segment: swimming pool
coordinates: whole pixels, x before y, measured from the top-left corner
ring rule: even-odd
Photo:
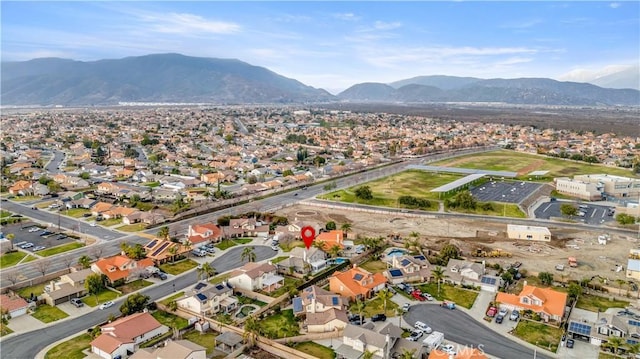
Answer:
[[[331,259],[327,262],[329,262],[329,264],[339,264],[349,261],[347,260],[349,259],[340,257],[338,258]]]
[[[386,254],[387,257],[400,256],[406,254],[406,251],[403,249],[399,249],[395,248],[397,249],[393,249]]]

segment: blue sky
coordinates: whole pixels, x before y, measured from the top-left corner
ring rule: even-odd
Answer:
[[[2,61],[26,60],[41,57],[59,57],[85,61],[172,52],[193,56],[233,58],[266,68],[309,85],[326,89],[334,93],[360,82],[390,82],[415,76],[440,74],[486,78],[547,77],[564,80],[578,80],[638,63],[640,59],[640,2],[382,2],[210,2],[173,2],[159,1],[137,2],[21,2],[1,1]]]

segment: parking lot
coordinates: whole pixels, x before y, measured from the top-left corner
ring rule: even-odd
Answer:
[[[561,205],[568,203],[573,204],[581,212],[585,214],[582,216],[574,216],[573,219],[578,220],[586,224],[596,225],[615,220],[615,213],[610,212],[610,209],[614,208],[614,207],[602,205],[596,205],[591,203],[587,204],[562,201],[544,202],[535,209],[535,217],[541,219],[559,218],[564,217],[560,210]]]
[[[479,201],[488,202],[492,201],[497,202],[516,203],[520,203],[542,185],[538,183],[516,181],[518,182],[506,181],[499,181],[489,181],[470,190],[471,194]]]
[[[32,253],[37,248],[44,249],[53,247],[73,242],[74,239],[58,232],[57,228],[54,227],[44,228],[33,222],[24,222],[22,223],[5,226],[4,231],[7,233],[11,233],[15,234],[14,245],[17,248],[21,248]],[[30,242],[32,245],[27,248],[23,248],[21,247]],[[52,233],[43,235],[45,230]]]

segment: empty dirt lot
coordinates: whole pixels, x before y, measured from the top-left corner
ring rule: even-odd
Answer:
[[[388,215],[298,205],[281,210],[277,214],[287,216],[290,221],[298,220],[306,224],[324,225],[327,221],[335,221],[338,228],[344,223],[351,223],[352,230],[348,236],[355,238],[356,235],[371,236],[385,236],[395,233],[406,239],[413,232],[419,233],[425,248],[437,250],[447,243],[453,243],[462,250],[465,257],[479,249],[490,250],[498,250],[511,253],[512,257],[494,258],[486,258],[488,263],[499,263],[503,266],[516,261],[523,262],[522,267],[530,273],[544,271],[555,273],[557,280],[580,279],[597,275],[613,280],[624,279],[625,271],[615,272],[616,265],[626,266],[629,249],[638,247],[635,237],[631,238],[613,235],[607,245],[598,245],[598,236],[607,233],[604,229],[600,231],[582,231],[550,227],[553,239],[550,243],[507,240],[504,236],[507,227],[503,224],[490,222],[484,218],[480,221],[457,219],[448,220],[433,218],[411,218],[396,214]],[[579,264],[577,268],[568,268],[566,259],[570,256],[576,257]],[[554,269],[557,264],[565,264],[565,270],[561,272]]]

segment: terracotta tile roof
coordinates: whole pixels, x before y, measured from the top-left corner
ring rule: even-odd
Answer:
[[[123,255],[118,255],[101,259],[93,264],[99,269],[100,273],[105,274],[111,282],[128,277],[129,273],[129,269],[122,269],[126,264],[128,268],[131,262],[135,261]],[[153,261],[149,258],[145,258],[136,262],[137,268],[144,268],[154,265]]]
[[[334,273],[330,280],[330,285],[331,291],[345,295],[350,296],[365,295],[374,288],[386,282],[386,278],[380,273],[375,273],[373,274],[359,267],[354,267],[347,271]],[[340,291],[337,284],[339,283],[346,287],[347,291]]]
[[[519,295],[517,295],[499,292],[496,297],[497,302],[520,307],[526,309],[530,309],[536,312],[543,312],[554,316],[563,317],[567,299],[567,293],[556,291],[550,288],[541,288],[529,285],[525,285]],[[542,305],[539,306],[531,304],[526,304],[521,302],[522,297],[536,298],[542,301]]]
[[[90,343],[92,347],[96,347],[102,351],[110,354],[114,352],[117,348],[124,344],[129,343],[133,343],[133,340],[129,340],[112,336],[108,334],[101,334]]]
[[[1,295],[0,296],[0,307],[9,311],[10,312],[21,308],[28,307],[28,303],[22,298],[18,296],[9,297],[9,296],[3,294]]]
[[[325,250],[328,250],[335,245],[338,245],[342,249],[344,248],[343,241],[344,239],[342,230],[332,230],[330,231],[321,233],[316,237],[315,241],[318,241],[326,243]]]

